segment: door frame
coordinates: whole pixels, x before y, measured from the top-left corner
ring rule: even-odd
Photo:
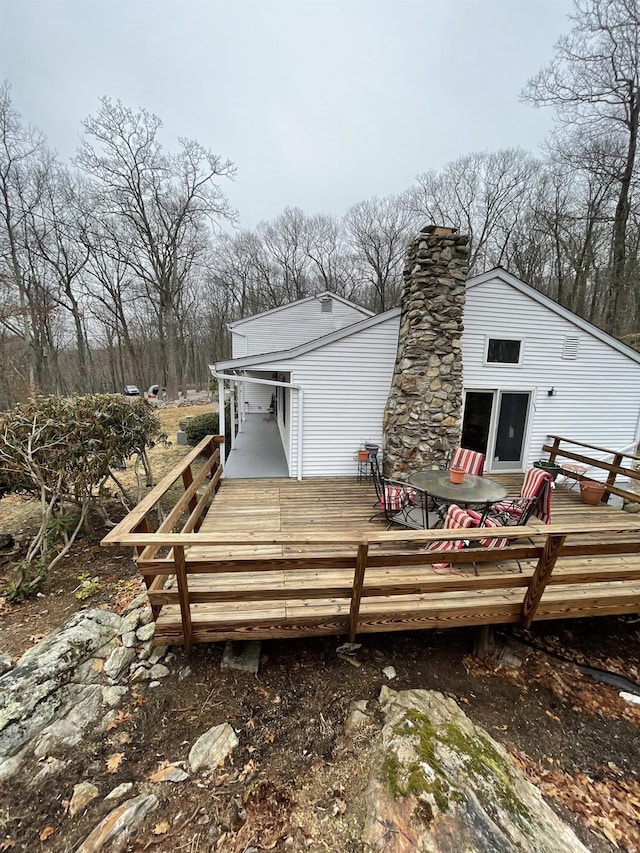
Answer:
[[[525,469],[531,429],[536,400],[536,388],[492,388],[484,386],[482,387],[464,387],[463,392],[463,403],[461,421],[461,429],[464,419],[466,404],[466,396],[468,392],[492,394],[492,401],[486,452],[485,457],[485,473],[520,473]],[[515,463],[498,463],[499,468],[495,466],[494,458],[501,398],[504,393],[527,394],[529,398],[523,432],[521,460],[519,464]]]

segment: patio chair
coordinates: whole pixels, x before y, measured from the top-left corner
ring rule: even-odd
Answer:
[[[533,515],[545,523],[549,523],[551,515],[551,487],[553,479],[549,473],[539,468],[531,468],[526,472],[521,494],[518,496],[492,505],[486,513],[485,522],[489,519],[496,520],[503,526],[526,525]]]
[[[379,510],[370,517],[370,521],[383,514],[388,523],[387,529],[396,524],[413,529],[428,529],[438,523],[439,519],[437,513],[429,513],[428,508],[428,495],[426,491],[410,486],[404,482],[382,477],[377,458],[371,454],[371,468],[377,499],[375,507]]]
[[[475,526],[474,518],[465,510],[454,504],[450,504],[444,522],[443,529],[452,530],[470,528]],[[457,540],[437,541],[433,542],[421,549],[425,552],[440,551],[457,551],[463,549],[468,543],[463,539]],[[448,569],[451,563],[437,563],[433,565],[434,570],[441,569]],[[478,574],[476,567],[474,563],[474,572]]]
[[[476,528],[481,527],[494,528],[506,526],[498,519],[489,517],[470,509],[466,511],[473,520]],[[477,541],[480,546],[488,548],[501,548],[509,544],[509,539],[505,537],[494,538],[487,538]],[[522,567],[520,562],[516,557],[516,561],[520,573],[522,573]]]
[[[460,447],[454,450],[449,461],[448,469],[455,468],[461,468],[467,473],[473,475],[482,476],[484,467],[485,458],[484,454]]]

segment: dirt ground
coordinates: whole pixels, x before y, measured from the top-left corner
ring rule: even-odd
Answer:
[[[391,664],[398,674],[391,687],[437,689],[456,699],[470,717],[507,748],[523,770],[593,852],[640,851],[640,707],[621,700],[618,687],[595,681],[577,667],[586,664],[640,682],[640,620],[613,618],[535,624],[533,632],[495,631],[498,646],[508,650],[500,662],[483,663],[472,655],[474,635],[472,629],[366,635],[353,663],[336,656],[344,637],[263,642],[259,675],[220,669],[222,644],[197,647],[190,657],[176,648],[170,674],[157,689],[137,684],[107,734],[88,739],[64,756],[69,762],[55,784],[32,785],[36,762],[0,789],[0,851],[73,850],[107,812],[109,806],[100,802],[72,820],[66,813],[74,784],[90,780],[103,795],[122,782],[136,782],[136,791],[152,790],[161,801],[126,850],[248,853],[266,850],[358,852],[370,737],[365,734],[350,741],[344,739],[344,723],[353,701],[375,699],[386,679],[381,670]],[[100,529],[90,539],[77,543],[66,560],[53,571],[39,597],[12,608],[0,598],[1,649],[15,657],[62,624],[79,608],[102,606],[121,611],[141,587],[130,553],[99,549]],[[240,744],[224,767],[181,783],[154,783],[148,780],[163,762],[185,762],[192,742],[210,726],[226,721],[237,731]],[[12,497],[0,501],[0,527],[18,533],[28,527],[33,507]],[[99,578],[99,589],[85,602],[76,597],[80,573]],[[174,448],[155,458],[156,479],[185,449]],[[10,575],[9,559],[0,562],[0,591]],[[179,420],[183,412],[170,412],[163,417]]]

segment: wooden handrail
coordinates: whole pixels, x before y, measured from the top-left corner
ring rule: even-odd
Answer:
[[[182,478],[185,485],[184,475],[201,454],[209,450],[206,466],[211,468],[217,460],[212,445],[224,443],[224,436],[206,436],[206,437],[183,458],[178,465],[169,472],[143,499],[136,507],[105,536],[101,542],[104,546],[118,544],[123,536],[130,535],[156,506],[174,484]],[[145,545],[157,544],[157,538],[144,543],[138,543]]]
[[[571,444],[615,456],[619,454],[625,457],[640,461],[640,456],[625,452],[602,447],[582,442],[566,437],[549,434],[546,437],[554,440],[567,442]]]
[[[463,530],[433,529],[374,532],[370,535],[354,534],[318,533],[314,532],[287,534],[248,531],[244,534],[196,533],[187,534],[179,533],[130,533],[114,538],[110,533],[101,544],[129,546],[147,545],[160,543],[169,547],[179,546],[288,545],[308,546],[321,545],[325,546],[390,545],[406,542],[425,544],[440,540],[478,540],[487,538],[487,529],[495,533],[495,528],[467,528]],[[569,535],[578,533],[619,532],[640,532],[640,519],[630,515],[618,521],[597,522],[586,529],[584,524],[552,524],[541,527],[499,527],[500,538],[526,539],[539,534]]]
[[[635,502],[640,501],[640,495],[615,485],[615,479],[619,475],[635,481],[640,481],[640,470],[621,464],[624,458],[640,462],[640,456],[621,451],[617,451],[554,435],[548,435],[547,438],[553,439],[553,444],[543,444],[543,451],[549,453],[549,461],[555,464],[558,457],[571,460],[584,465],[588,468],[596,468],[608,473],[602,500],[607,503],[612,493],[628,501]],[[612,455],[612,462],[598,459],[561,447],[561,441],[577,446]],[[569,471],[565,469],[565,476],[572,476],[581,481],[600,482],[583,474]]]

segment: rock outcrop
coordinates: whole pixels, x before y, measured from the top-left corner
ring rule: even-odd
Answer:
[[[64,627],[27,651],[13,668],[0,677],[0,780],[12,777],[30,753],[39,759],[54,757],[58,751],[78,744],[87,730],[105,725],[127,691],[129,682],[165,678],[170,670],[159,662],[168,652],[167,646],[154,646],[149,635],[154,626],[145,593],[132,601],[124,618],[110,611],[91,609],[77,612]],[[124,643],[124,638],[133,632],[135,640],[129,648]]]
[[[398,853],[411,850],[422,853],[587,853],[587,849],[544,801],[540,793],[514,766],[507,752],[485,732],[473,724],[454,701],[435,691],[409,690],[396,693],[384,687],[380,698],[385,719],[367,791],[368,809],[362,840],[368,853]]]

